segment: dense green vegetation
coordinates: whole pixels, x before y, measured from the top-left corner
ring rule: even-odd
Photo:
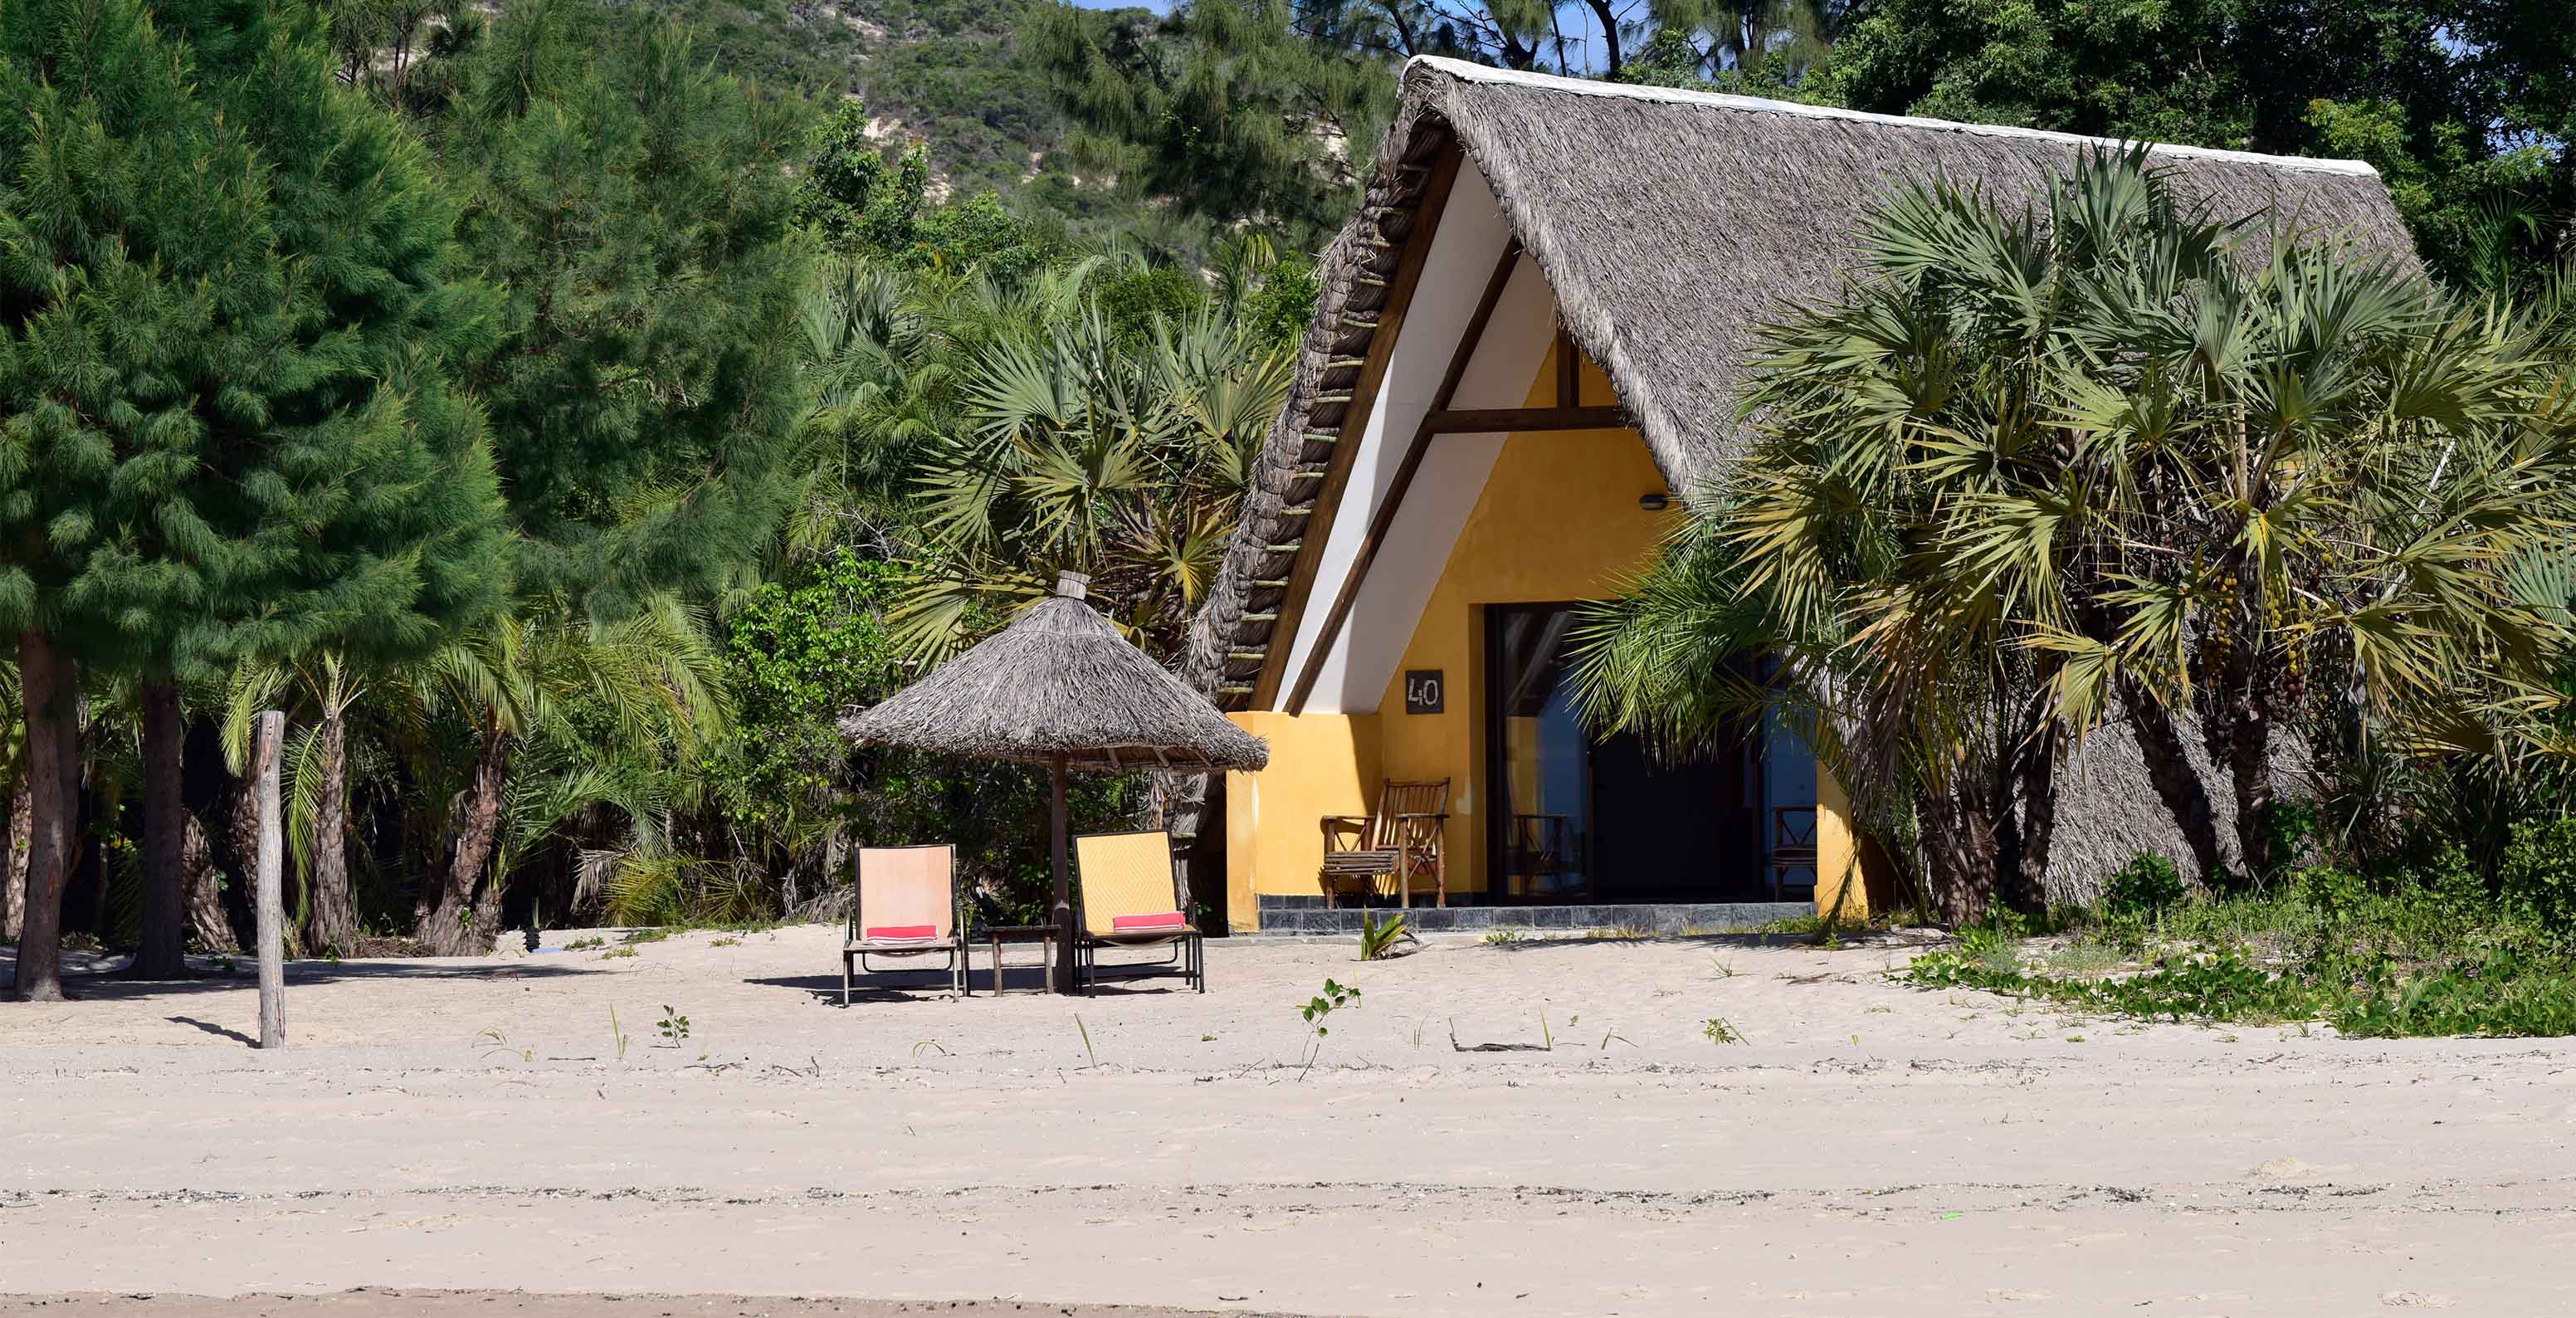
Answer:
[[[1728,4],[1500,3],[1190,0],[1163,17],[1045,9],[1023,44],[1053,75],[1056,101],[1076,126],[1071,150],[1201,215],[1335,225],[1355,199],[1356,171],[1392,107],[1391,71],[1402,56],[1439,53],[1527,69],[1764,95],[1858,109],[2266,152],[2367,159],[2385,174],[2428,259],[2451,280],[2493,286],[2530,282],[2568,253],[2576,209],[2576,32],[2559,0],[2405,0],[2324,7],[2305,0],[2038,0],[1729,0]]]
[[[1063,216],[1032,218],[992,194],[938,202],[925,149],[883,152],[850,102],[828,115],[795,86],[736,78],[724,32],[570,0],[529,0],[493,14],[351,3],[328,14],[263,1],[154,10],[112,0],[0,5],[6,293],[1,295],[0,620],[9,630],[8,817],[0,873],[40,876],[0,921],[27,931],[22,994],[55,994],[54,923],[145,951],[144,973],[173,971],[183,941],[232,946],[251,846],[246,753],[255,712],[285,708],[293,937],[305,949],[347,956],[397,934],[444,953],[576,911],[630,920],[760,920],[833,896],[853,844],[955,839],[988,910],[1024,916],[1044,874],[1044,790],[1019,770],[847,750],[833,720],[1012,615],[1023,581],[1075,566],[1103,580],[1103,605],[1145,642],[1168,647],[1204,589],[1313,295],[1308,268],[1250,232],[1217,244],[1205,278],[1079,241]],[[1136,785],[1112,779],[1076,794],[1084,823],[1132,818]]]
[[[2063,936],[2042,952],[2022,938],[2029,926],[2012,913],[1964,931],[1959,949],[1931,953],[1908,964],[1906,978],[1929,987],[1971,987],[2044,1000],[2073,1011],[2260,1025],[2323,1021],[2350,1035],[2370,1037],[2465,1034],[2557,1036],[2576,1032],[2576,908],[2569,904],[2571,878],[2576,878],[2576,821],[2560,818],[2517,823],[2491,881],[2454,848],[2374,880],[2328,863],[2294,870],[2266,891],[2194,901],[2175,888],[2115,882],[2096,906],[2053,914]],[[2131,873],[2172,867],[2150,854],[2133,863]]]

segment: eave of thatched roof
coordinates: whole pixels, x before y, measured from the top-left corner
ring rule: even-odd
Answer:
[[[1108,770],[1149,769],[1259,769],[1267,763],[1267,747],[1117,633],[1081,596],[1081,578],[1069,573],[1056,594],[1036,604],[1005,628],[878,705],[843,715],[839,729],[850,739],[983,759],[1049,764],[1062,758],[1070,768]]]
[[[1184,658],[1183,677],[1230,709],[1249,705],[1277,633],[1301,559],[1319,552],[1306,533],[1331,513],[1316,506],[1336,462],[1353,384],[1380,344],[1376,317],[1409,244],[1422,237],[1417,211],[1437,160],[1454,148],[1483,173],[1517,238],[1547,277],[1575,339],[1606,371],[1666,477],[1681,489],[1714,475],[1739,448],[1732,403],[1759,326],[1788,301],[1833,295],[1866,212],[1898,186],[1943,177],[2007,200],[2031,196],[2097,140],[2063,134],[1830,110],[1765,100],[1556,78],[1423,57],[1406,65],[1402,96],[1356,218],[1323,255],[1319,312],[1304,341],[1291,396],[1269,434],[1246,511]],[[2231,215],[2268,211],[2295,229],[2328,232],[2411,265],[2413,248],[2380,180],[2366,164],[2166,146],[2152,152],[2184,194]]]

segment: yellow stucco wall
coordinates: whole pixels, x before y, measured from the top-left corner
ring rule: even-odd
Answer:
[[[1481,790],[1486,751],[1480,606],[1598,599],[1618,593],[1621,581],[1648,562],[1677,512],[1649,513],[1638,506],[1640,496],[1665,491],[1665,481],[1640,437],[1630,429],[1515,434],[1507,438],[1473,512],[1463,528],[1381,704],[1381,764],[1387,776],[1399,780],[1450,778],[1453,802],[1445,839],[1451,891],[1481,891],[1485,885],[1489,826]],[[1401,686],[1405,669],[1441,669],[1448,685],[1444,713],[1407,716]],[[1543,406],[1553,400],[1553,349],[1529,391],[1528,406]],[[1584,402],[1606,404],[1615,397],[1600,370],[1586,362]]]
[[[1868,917],[1869,902],[1860,867],[1859,839],[1853,824],[1852,806],[1844,787],[1820,765],[1817,772],[1818,800],[1816,840],[1818,849],[1816,904],[1818,912],[1845,922],[1858,922]]]
[[[1258,928],[1257,895],[1319,895],[1323,815],[1367,813],[1382,781],[1449,778],[1453,792],[1446,839],[1450,892],[1479,892],[1486,886],[1488,834],[1482,791],[1485,761],[1482,606],[1549,603],[1608,597],[1652,556],[1679,510],[1653,514],[1639,508],[1639,496],[1665,491],[1665,480],[1634,430],[1521,433],[1507,438],[1375,715],[1289,715],[1265,711],[1230,714],[1239,725],[1270,740],[1270,767],[1260,773],[1228,775],[1228,911],[1235,929]],[[1848,805],[1838,784],[1820,771],[1818,908],[1855,919],[1866,911]],[[1401,683],[1405,669],[1442,669],[1448,689],[1442,714],[1406,715]],[[1582,391],[1586,405],[1615,402],[1607,377],[1587,361]],[[1529,390],[1528,405],[1546,405],[1554,395],[1553,350]]]
[[[1268,741],[1271,768],[1257,773],[1229,772],[1226,794],[1228,916],[1236,929],[1258,928],[1258,894],[1318,895],[1323,843],[1320,822],[1324,816],[1367,814],[1380,779],[1379,715],[1289,715],[1265,711],[1230,713],[1233,722]]]

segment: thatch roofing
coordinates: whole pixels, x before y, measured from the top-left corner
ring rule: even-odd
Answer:
[[[1086,578],[1066,572],[1054,595],[1032,607],[1013,623],[879,705],[843,715],[839,728],[850,739],[979,758],[1049,764],[1062,754],[1073,769],[1260,769],[1269,759],[1265,743],[1229,722],[1213,705],[1119,635],[1083,598]]]
[[[2032,196],[2100,140],[2064,134],[1831,110],[1775,101],[1514,73],[1434,57],[1406,64],[1401,101],[1354,221],[1323,254],[1319,312],[1303,343],[1292,394],[1269,434],[1253,494],[1184,661],[1183,676],[1231,709],[1245,705],[1265,658],[1320,486],[1394,271],[1402,259],[1433,162],[1454,146],[1484,174],[1517,238],[1551,283],[1575,339],[1605,370],[1673,488],[1688,488],[1714,474],[1742,447],[1733,419],[1735,392],[1756,349],[1755,330],[1787,300],[1834,296],[1867,212],[1902,186],[1944,177],[2010,203]],[[2414,263],[2412,244],[2379,177],[2366,164],[2159,145],[2151,155],[2183,194],[2233,216],[2268,210],[2291,228],[2343,235],[2368,250]]]
[[[2086,149],[2116,144],[2071,135],[1822,109],[1767,100],[1573,80],[1419,57],[1405,66],[1400,103],[1353,221],[1322,255],[1318,314],[1304,339],[1291,394],[1260,455],[1253,491],[1208,603],[1194,623],[1181,676],[1228,708],[1246,707],[1273,647],[1289,643],[1275,631],[1305,540],[1393,275],[1420,229],[1418,211],[1436,162],[1454,148],[1483,173],[1517,239],[1550,281],[1575,340],[1603,368],[1673,488],[1686,488],[1719,473],[1743,443],[1733,423],[1735,392],[1755,349],[1755,329],[1786,301],[1834,296],[1867,211],[1904,185],[1945,178],[2010,203],[2032,197]],[[2365,164],[2158,145],[2150,155],[2184,195],[2232,216],[2268,212],[2275,226],[2342,237],[2369,251],[2414,266],[2413,246],[2380,178]],[[2065,870],[2087,870],[2146,845],[2183,855],[2118,729],[2089,746],[2059,817],[2077,820]],[[1183,800],[1179,832],[1194,827],[1194,800]]]

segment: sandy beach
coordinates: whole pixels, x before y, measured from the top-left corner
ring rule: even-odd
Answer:
[[[1924,942],[1899,935],[1836,950],[1742,939],[1433,944],[1411,958],[1362,966],[1351,942],[1212,942],[1208,995],[1148,985],[1078,1001],[1017,994],[965,1000],[878,985],[840,1009],[833,929],[802,927],[485,959],[297,964],[289,982],[289,1051],[257,1051],[255,992],[239,973],[168,985],[80,979],[70,1005],[0,1004],[0,1294],[0,1313],[418,1315],[1130,1313],[1373,1315],[2329,1314],[2414,1306],[2502,1316],[2576,1311],[2576,1047],[2536,1040],[2342,1041],[2325,1028],[2237,1029],[2082,1018],[1974,993],[1920,991],[1885,976]],[[1331,977],[1364,992],[1316,1041],[1296,1012]],[[665,1008],[690,1020],[685,1040],[664,1039]]]

